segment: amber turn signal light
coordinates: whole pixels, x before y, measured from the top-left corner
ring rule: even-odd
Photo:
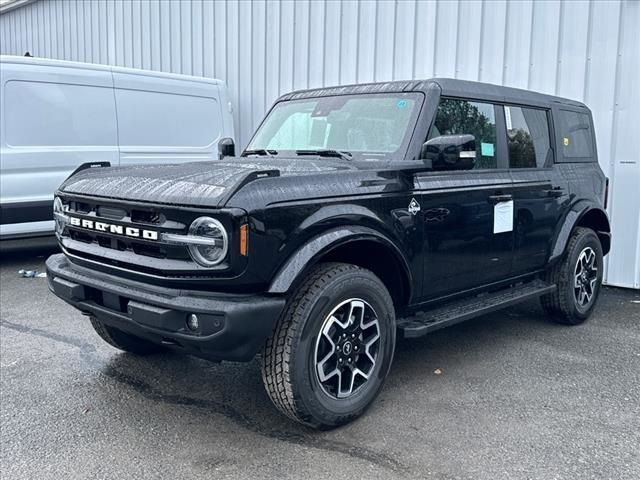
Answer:
[[[248,224],[244,224],[240,226],[240,236],[239,234],[240,242],[239,249],[240,255],[244,256],[248,255]]]

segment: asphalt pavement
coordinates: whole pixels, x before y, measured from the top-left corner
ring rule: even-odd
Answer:
[[[567,327],[547,322],[537,302],[530,302],[458,325],[423,338],[399,343],[392,371],[378,400],[359,421],[329,432],[315,432],[285,419],[271,404],[262,386],[258,362],[216,364],[171,353],[141,358],[114,350],[94,333],[87,319],[48,292],[45,278],[20,278],[16,272],[22,268],[43,270],[45,251],[6,253],[0,260],[0,471],[1,479],[166,479],[379,479],[402,478],[449,479],[640,479],[640,292],[605,287],[593,317],[583,326]]]

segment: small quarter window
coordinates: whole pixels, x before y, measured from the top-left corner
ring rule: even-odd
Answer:
[[[545,110],[509,106],[505,106],[505,117],[510,168],[541,168],[545,166],[552,155],[550,144],[547,114]]]
[[[445,98],[440,101],[434,123],[429,133],[428,140],[447,135],[473,135],[475,139],[476,152],[474,169],[486,169],[497,168],[497,161],[495,108],[493,104]]]
[[[593,147],[590,118],[588,114],[565,110],[559,110],[560,141],[562,148],[563,156],[567,158],[581,158],[593,156]]]

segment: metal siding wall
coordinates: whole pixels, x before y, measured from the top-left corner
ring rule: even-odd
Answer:
[[[640,2],[635,0],[569,1],[541,1],[523,0],[507,2],[491,0],[402,1],[266,0],[249,1],[167,0],[82,1],[78,0],[41,0],[0,16],[0,53],[22,55],[26,50],[37,56],[150,69],[220,78],[227,82],[233,104],[238,142],[243,147],[270,104],[282,93],[294,89],[347,83],[441,76],[478,80],[536,90],[585,101],[593,110],[598,138],[598,149],[602,167],[612,179],[611,212],[616,233],[608,267],[608,283],[640,287],[640,202],[633,202],[640,183],[639,133],[636,118],[640,105],[637,80],[640,76]]]

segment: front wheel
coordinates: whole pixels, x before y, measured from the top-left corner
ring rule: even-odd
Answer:
[[[370,271],[348,264],[331,263],[317,266],[307,277],[290,299],[271,336],[266,343],[262,360],[262,375],[266,390],[276,407],[286,415],[299,422],[317,428],[332,428],[348,422],[362,414],[379,393],[392,361],[395,345],[395,316],[392,300],[383,283]]]

